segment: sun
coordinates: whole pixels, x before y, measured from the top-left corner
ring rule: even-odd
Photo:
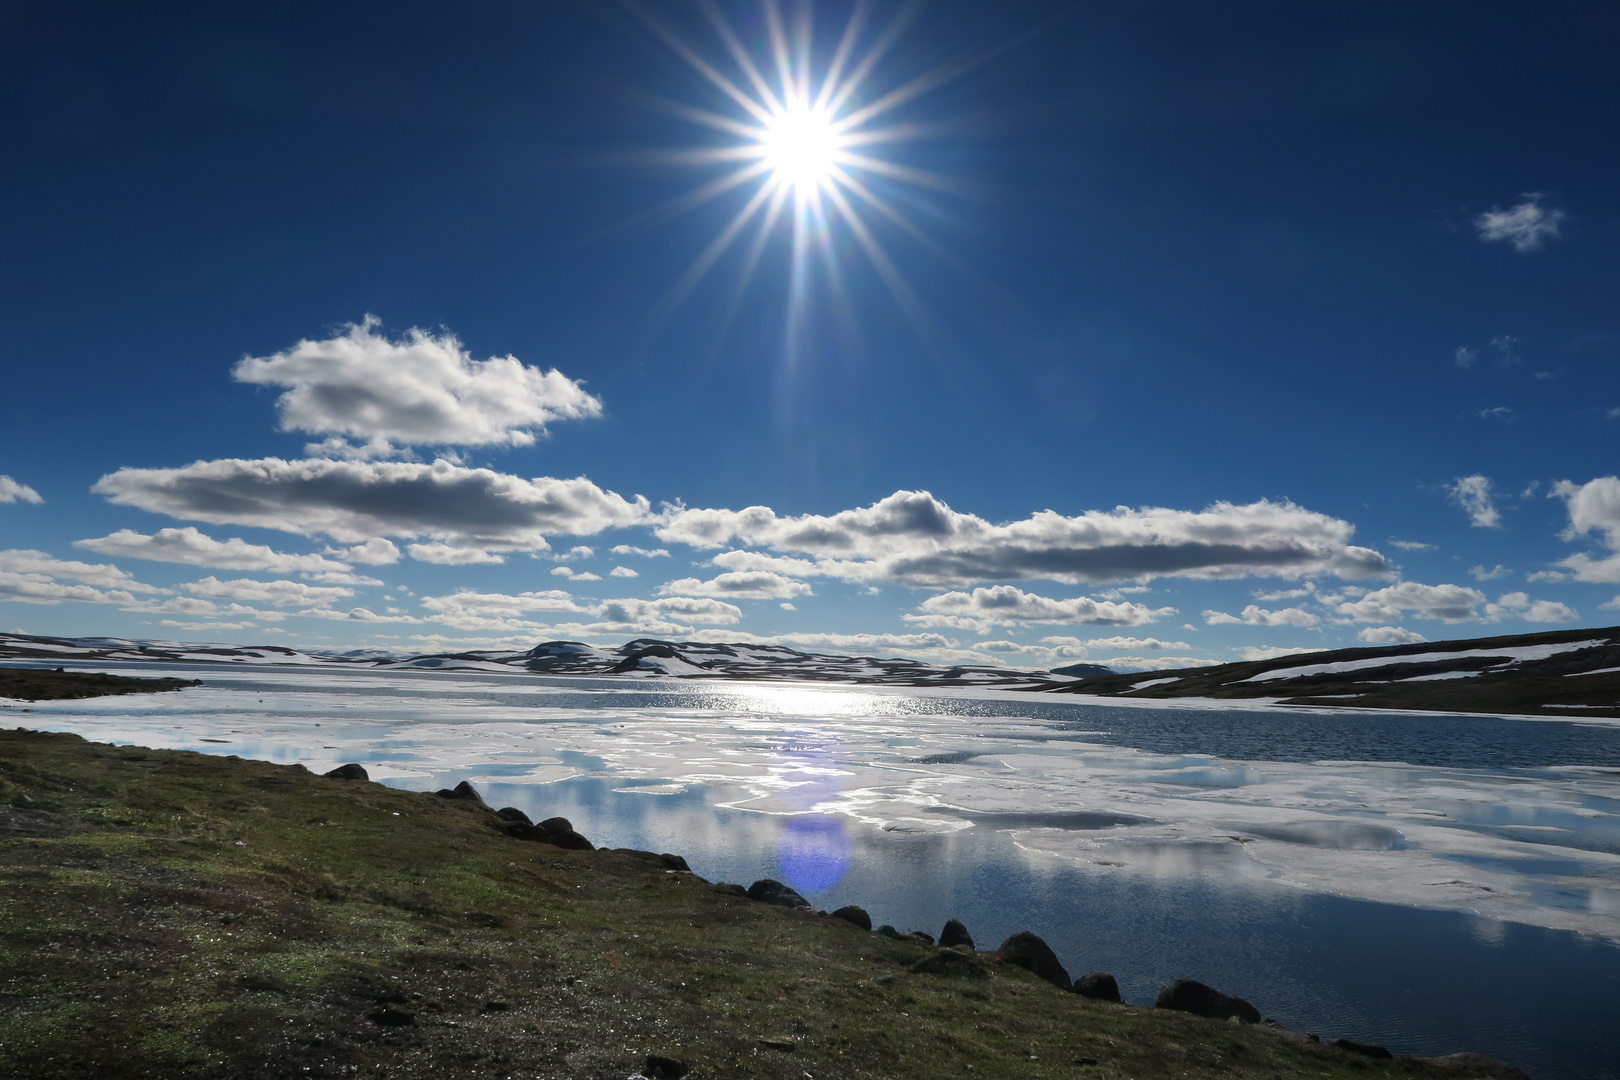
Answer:
[[[806,103],[796,102],[771,116],[758,140],[764,160],[777,184],[801,189],[817,189],[830,180],[839,162],[844,142],[832,117],[826,109],[818,109]]]
[[[901,115],[923,96],[987,61],[998,49],[956,59],[904,80],[891,79],[884,66],[919,5],[903,3],[884,27],[869,27],[874,4],[859,1],[835,41],[812,33],[810,0],[802,0],[786,13],[780,0],[760,0],[762,32],[749,45],[713,3],[698,4],[730,63],[703,54],[646,7],[631,2],[630,9],[719,94],[720,109],[665,98],[663,110],[725,138],[725,142],[648,155],[649,160],[719,171],[665,208],[679,214],[725,198],[742,203],[654,307],[650,320],[656,324],[673,312],[734,246],[746,250],[722,333],[776,237],[788,239],[787,348],[790,362],[810,321],[812,262],[824,267],[834,291],[844,295],[845,249],[858,249],[920,333],[937,340],[922,305],[882,243],[883,233],[900,234],[940,255],[943,250],[902,209],[920,189],[957,193],[966,189],[949,178],[905,161],[899,149],[939,130],[940,125],[910,122]]]

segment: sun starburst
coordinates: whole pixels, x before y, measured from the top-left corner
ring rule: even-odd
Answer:
[[[742,203],[672,286],[654,313],[660,320],[681,304],[727,253],[751,232],[732,304],[733,313],[774,239],[786,233],[788,274],[787,342],[790,360],[805,329],[811,261],[820,252],[835,279],[840,271],[831,251],[842,239],[852,240],[915,325],[926,332],[928,320],[920,302],[880,240],[877,220],[938,251],[938,246],[895,204],[894,193],[908,187],[950,191],[960,187],[950,178],[899,160],[896,147],[925,133],[923,125],[895,120],[898,111],[982,60],[973,57],[934,68],[887,89],[880,89],[882,62],[919,9],[909,2],[871,34],[871,3],[859,0],[824,63],[816,55],[809,0],[802,0],[788,20],[777,0],[761,0],[763,32],[756,50],[751,50],[712,1],[698,2],[729,62],[713,61],[649,12],[637,10],[643,22],[725,98],[724,112],[681,102],[664,103],[672,114],[724,136],[726,142],[665,157],[683,164],[723,168],[723,172],[676,201],[671,208],[682,212],[728,197]]]

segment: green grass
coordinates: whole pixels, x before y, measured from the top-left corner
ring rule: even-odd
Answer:
[[[930,950],[829,919],[718,893],[700,878],[624,852],[574,852],[506,837],[486,809],[369,783],[335,781],[267,763],[88,743],[69,735],[0,730],[0,1077],[435,1077],[630,1077],[652,1052],[690,1062],[693,1077],[813,1078],[946,1076],[1123,1078],[1468,1076],[1419,1061],[1376,1062],[1264,1029],[1084,999],[1004,965],[989,978],[910,971]],[[369,1018],[385,1006],[414,1016],[409,1026],[387,1027]]]

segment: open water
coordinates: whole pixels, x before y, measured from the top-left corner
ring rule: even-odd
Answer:
[[[92,739],[233,754],[323,769],[356,760],[381,782],[421,790],[471,780],[493,805],[516,805],[537,818],[561,814],[598,844],[678,852],[709,880],[784,879],[824,909],[858,902],[879,922],[936,933],[947,917],[962,918],[982,948],[1024,928],[1044,936],[1073,975],[1099,969],[1115,973],[1127,1000],[1149,1004],[1164,981],[1191,976],[1243,997],[1288,1026],[1426,1055],[1471,1050],[1508,1060],[1540,1080],[1620,1080],[1620,727],[1612,723],[1268,708],[1140,707],[1007,692],[943,692],[790,684],[591,680],[472,673],[171,664],[141,665],[63,665],[206,680],[187,692],[0,708],[0,724],[76,732]]]

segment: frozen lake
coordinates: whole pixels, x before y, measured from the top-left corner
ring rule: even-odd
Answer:
[[[711,881],[781,877],[824,909],[858,902],[879,922],[937,933],[945,918],[960,917],[984,948],[1023,928],[1046,937],[1073,976],[1098,968],[1115,973],[1126,999],[1149,1004],[1162,982],[1191,976],[1243,997],[1290,1027],[1380,1043],[1401,1054],[1476,1050],[1514,1063],[1538,1078],[1620,1078],[1620,728],[1611,723],[1307,711],[1244,704],[1236,708],[1135,706],[1004,692],[943,692],[792,684],[598,680],[495,674],[196,664],[63,664],[67,667],[203,679],[207,685],[184,692],[5,707],[0,722],[120,742],[303,763],[316,772],[353,760],[388,785],[430,790],[470,779],[493,805],[518,805],[536,818],[562,814],[597,844],[678,852]]]

